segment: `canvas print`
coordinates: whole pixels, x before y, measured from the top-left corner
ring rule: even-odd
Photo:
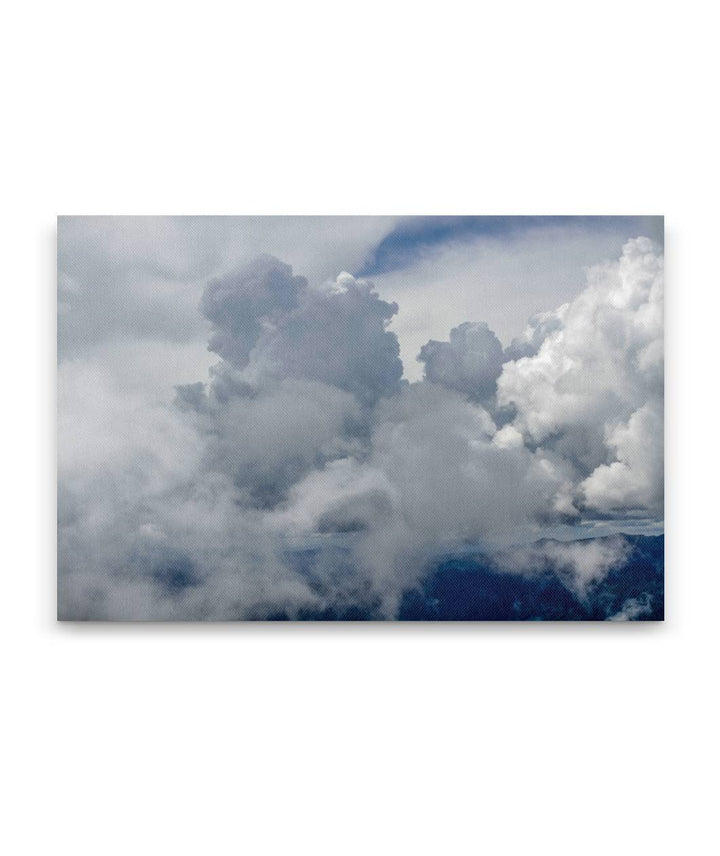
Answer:
[[[75,621],[610,621],[661,620],[664,615],[663,480],[663,218],[654,216],[575,217],[417,216],[163,217],[64,216],[58,219],[58,618]]]

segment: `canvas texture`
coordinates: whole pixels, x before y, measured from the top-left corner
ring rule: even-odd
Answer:
[[[58,218],[58,619],[73,621],[652,621],[664,618],[664,490],[663,217],[649,216],[579,217],[422,216],[333,217],[67,217]]]

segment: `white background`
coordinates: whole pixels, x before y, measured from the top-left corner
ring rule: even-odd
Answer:
[[[3,438],[2,734],[0,843],[7,854],[366,854],[371,853],[614,854],[717,853],[717,647],[718,591],[717,462],[718,234],[717,27],[710,4],[697,2],[393,3],[98,3],[15,3],[3,11],[2,96]],[[55,310],[54,221],[56,213],[665,213],[667,230],[667,620],[664,625],[556,626],[80,626],[54,623]]]

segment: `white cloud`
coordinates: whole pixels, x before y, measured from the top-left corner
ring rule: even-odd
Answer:
[[[627,422],[606,429],[605,441],[615,458],[612,463],[598,466],[580,486],[588,507],[606,513],[618,511],[626,513],[632,509],[644,509],[655,511],[661,509],[663,498],[663,413],[659,402],[655,401],[636,410]]]
[[[530,442],[553,450],[576,465],[579,475],[586,477],[578,498],[599,511],[626,510],[628,504],[657,513],[662,497],[663,299],[663,257],[649,239],[641,238],[627,242],[619,262],[597,266],[589,271],[587,288],[564,309],[561,326],[549,332],[536,354],[506,363],[498,382],[498,403],[515,409],[514,427]]]
[[[511,571],[528,575],[552,571],[572,590],[582,597],[590,586],[603,580],[610,571],[623,565],[630,549],[627,542],[622,536],[603,539],[581,540],[569,542],[545,541],[496,553],[495,560],[502,571]]]
[[[652,599],[649,594],[645,593],[637,598],[630,598],[624,601],[620,610],[609,618],[610,621],[629,621],[636,620],[642,616],[651,613],[652,609]]]
[[[600,231],[583,228],[581,218],[576,225],[549,225],[530,229],[509,238],[485,236],[472,240],[449,242],[420,256],[411,267],[371,277],[382,298],[398,301],[400,310],[391,327],[398,334],[406,378],[412,381],[422,378],[423,367],[416,359],[422,346],[430,339],[443,340],[451,329],[465,322],[485,321],[504,344],[521,335],[530,317],[553,310],[576,297],[582,287],[585,269],[603,259],[617,259],[623,245],[632,236],[619,227]]]

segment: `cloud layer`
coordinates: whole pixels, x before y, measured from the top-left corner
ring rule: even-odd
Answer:
[[[592,529],[600,521],[662,521],[663,392],[662,254],[649,238],[626,243],[621,258],[590,269],[584,290],[567,304],[531,319],[526,332],[505,349],[483,319],[473,319],[450,330],[447,341],[430,340],[419,351],[426,377],[417,383],[404,382],[397,337],[389,328],[399,306],[381,298],[371,283],[346,273],[313,284],[275,256],[263,255],[208,281],[200,298],[201,327],[209,332],[209,350],[219,358],[206,379],[179,385],[173,405],[149,404],[110,381],[93,362],[70,360],[60,367],[59,529],[59,614],[65,618],[258,618],[360,608],[387,619],[396,616],[404,593],[417,586],[439,555],[481,541],[507,572],[552,572],[578,597],[624,561],[623,539],[541,547],[526,545],[543,535]],[[642,605],[627,604],[627,617],[642,615]]]

